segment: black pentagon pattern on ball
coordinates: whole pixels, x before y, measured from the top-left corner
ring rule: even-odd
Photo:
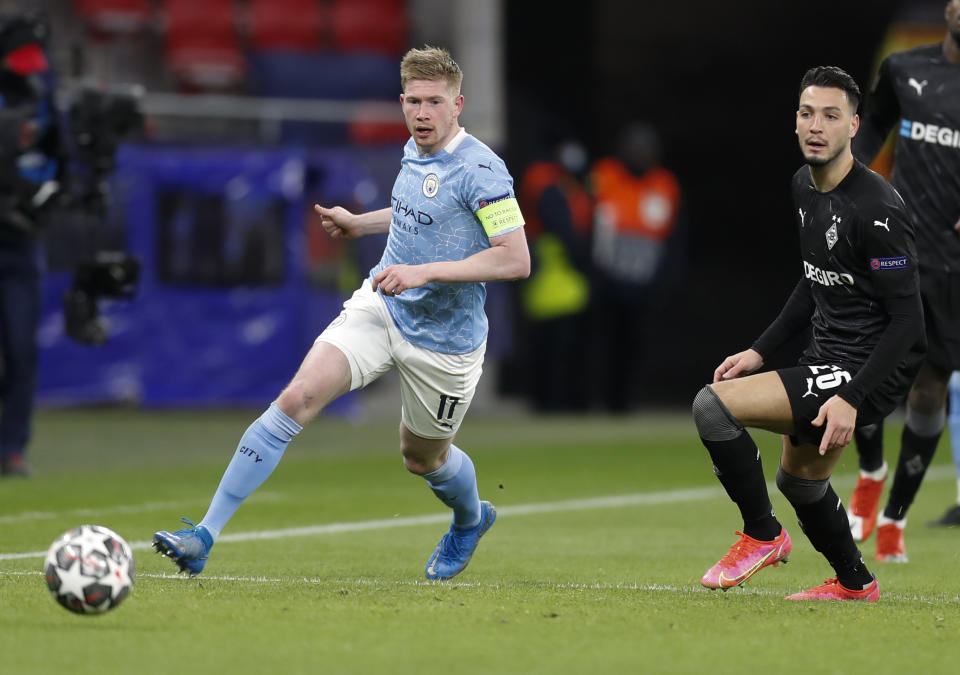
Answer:
[[[104,610],[108,608],[111,598],[111,586],[97,582],[85,586],[83,590],[84,594],[84,600],[89,606]]]
[[[62,582],[56,565],[51,563],[47,565],[45,572],[45,577],[48,588],[54,592],[58,591]]]
[[[78,614],[86,614],[83,601],[73,593],[59,594],[56,597],[57,602],[67,609]]]
[[[119,564],[125,560],[126,556],[122,546],[118,540],[112,537],[108,537],[103,542],[104,547],[107,549],[109,557]]]
[[[72,566],[80,557],[81,547],[76,544],[68,544],[63,546],[57,551],[56,556],[57,565],[60,569],[69,570]]]

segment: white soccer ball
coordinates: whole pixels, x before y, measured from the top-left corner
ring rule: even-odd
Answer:
[[[133,586],[134,560],[131,549],[124,539],[108,528],[96,525],[82,525],[64,533],[53,542],[46,555],[44,568],[47,585],[56,601],[68,610],[80,614],[97,614],[106,612],[118,606],[129,594]]]

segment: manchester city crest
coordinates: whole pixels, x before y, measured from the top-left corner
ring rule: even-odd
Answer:
[[[436,174],[432,173],[425,176],[422,186],[423,195],[429,198],[435,197],[439,189],[439,178]]]

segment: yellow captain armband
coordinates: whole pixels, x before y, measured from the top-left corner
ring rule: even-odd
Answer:
[[[511,197],[488,204],[477,210],[476,214],[489,238],[494,237],[506,231],[525,224],[516,198]]]

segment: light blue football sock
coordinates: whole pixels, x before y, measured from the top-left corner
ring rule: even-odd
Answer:
[[[950,441],[953,459],[958,479],[958,503],[960,503],[960,371],[955,371],[952,375],[949,381],[949,411],[948,421],[950,432]]]
[[[198,525],[206,528],[215,540],[244,500],[257,489],[276,468],[287,446],[294,436],[303,428],[284,413],[273,403],[261,416],[250,425],[240,440],[237,450],[225,472],[205,516]]]
[[[439,499],[453,510],[453,524],[458,528],[465,529],[474,527],[480,522],[481,512],[475,468],[469,456],[454,445],[450,445],[448,460],[438,469],[423,476]]]

